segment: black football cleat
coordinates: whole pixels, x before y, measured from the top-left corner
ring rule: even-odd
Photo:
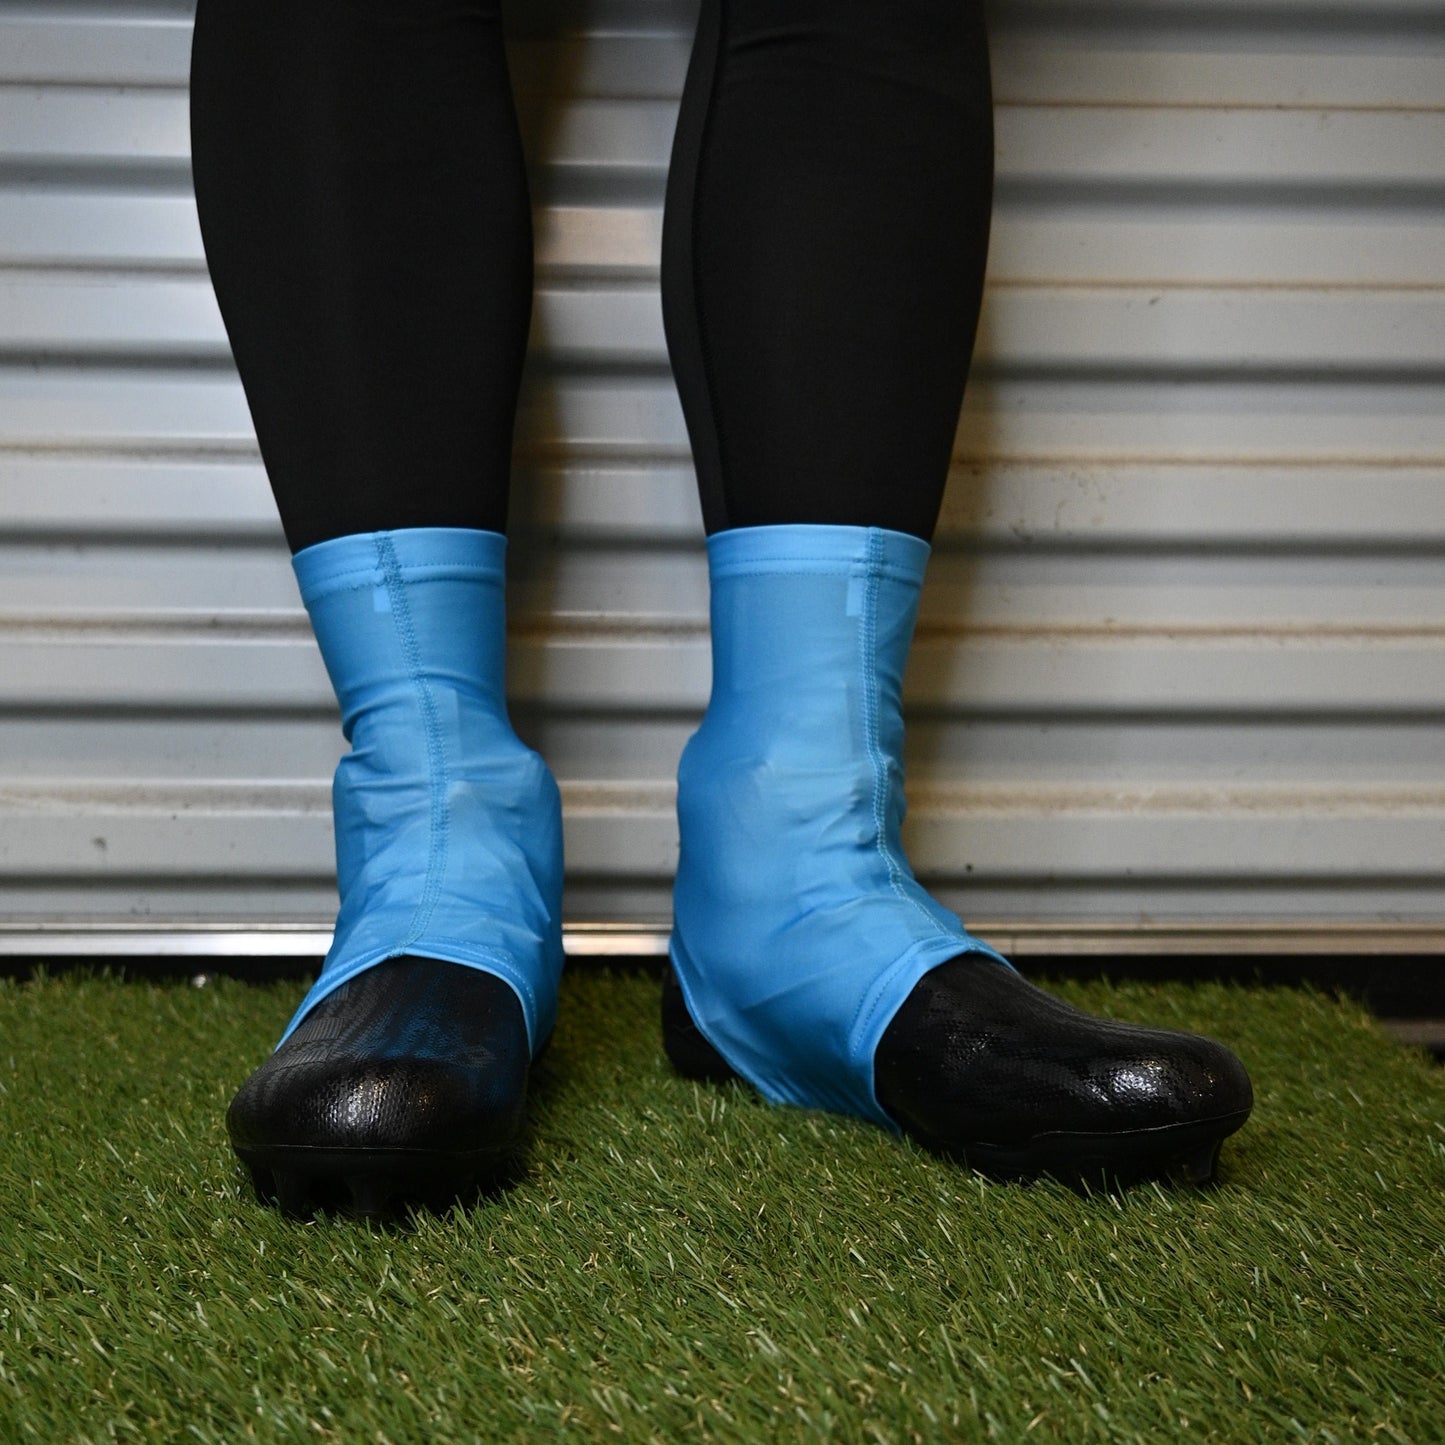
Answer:
[[[245,1081],[228,1109],[227,1126],[235,1152],[250,1170],[259,1197],[291,1217],[306,1218],[321,1208],[379,1217],[409,1204],[434,1205],[503,1181],[515,1157],[524,1119],[530,1052],[523,1010],[512,988],[498,977],[464,965],[405,956],[369,968],[322,1000],[268,1060]]]
[[[1244,1125],[1253,1104],[1252,1086],[1244,1067],[1229,1049],[1205,1037],[1102,1020],[1060,1001],[987,956],[969,953],[925,973],[891,1022],[874,1053],[875,1092],[878,1102],[906,1135],[938,1154],[997,1178],[1027,1178],[1045,1174],[1071,1180],[1121,1180],[1158,1173],[1200,1185],[1214,1179],[1221,1141]],[[675,1068],[686,1077],[719,1082],[737,1075],[695,1026],[673,972],[668,971],[662,1004],[664,1045]]]

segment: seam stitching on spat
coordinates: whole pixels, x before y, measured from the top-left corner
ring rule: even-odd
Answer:
[[[880,547],[876,534],[869,534],[865,564],[865,583],[860,634],[861,648],[860,666],[863,684],[865,744],[873,779],[871,804],[875,828],[875,847],[884,863],[896,893],[896,884],[893,879],[893,866],[884,842],[884,767],[878,735],[877,669],[875,656],[878,579],[875,566]]]
[[[911,871],[897,853],[887,835],[887,768],[878,734],[879,727],[877,640],[877,615],[881,579],[885,570],[882,561],[883,542],[878,530],[872,530],[869,539],[869,581],[865,605],[865,623],[866,639],[865,676],[869,698],[867,717],[869,747],[874,769],[874,814],[877,848],[887,867],[890,886],[896,897],[927,921],[931,932],[937,935],[950,936],[937,919],[924,908],[906,886],[905,878],[911,878]]]
[[[459,562],[418,562],[402,563],[398,560],[395,565],[396,574],[404,579],[420,574],[454,573],[460,575],[485,577],[495,574],[496,568],[486,564]],[[321,574],[311,585],[323,586],[353,578],[364,578],[374,583],[385,573],[381,565],[359,565]]]
[[[304,600],[309,601],[338,591],[360,591],[386,582],[386,576],[377,566],[353,567],[305,580],[297,579]],[[457,563],[398,563],[397,576],[402,580],[425,580],[450,577],[488,580],[496,575],[496,569],[488,565]]]
[[[436,702],[421,665],[409,604],[402,586],[401,571],[390,536],[384,533],[377,538],[378,555],[391,605],[391,612],[422,717],[427,759],[429,803],[428,857],[423,892],[407,930],[403,947],[417,941],[423,934],[440,893],[449,839],[446,801],[447,777]]]
[[[860,630],[860,669],[863,688],[864,743],[873,779],[872,809],[875,831],[874,847],[885,867],[892,891],[899,900],[909,902],[898,885],[894,861],[885,843],[885,815],[884,811],[885,771],[878,734],[877,667],[875,655],[879,568],[875,565],[881,552],[881,539],[875,530],[869,532],[865,564],[865,584]],[[850,1048],[863,1022],[868,993],[865,989],[855,1006],[848,1033]]]
[[[886,816],[887,768],[879,736],[879,722],[877,638],[877,614],[880,588],[882,540],[875,530],[869,535],[864,615],[864,671],[866,699],[865,720],[869,755],[874,777],[873,810],[875,829],[875,846],[886,867],[891,889],[900,900],[917,906],[902,887],[900,865],[887,841]]]
[[[799,558],[781,558],[758,564],[718,564],[713,566],[712,575],[715,579],[745,576],[850,576],[857,564],[855,560],[819,559]],[[919,580],[916,570],[881,562],[876,567],[876,575],[881,579],[915,583]]]

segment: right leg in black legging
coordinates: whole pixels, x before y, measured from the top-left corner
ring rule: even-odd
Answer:
[[[531,308],[531,228],[527,188],[496,0],[199,0],[191,55],[191,134],[195,190],[207,260],[291,550],[346,533],[429,525],[505,530],[513,421]]]
[[[192,51],[191,120],[196,196],[208,263],[289,544],[354,746],[338,770],[335,797],[343,909],[314,1003],[238,1093],[227,1116],[233,1144],[262,1190],[295,1214],[332,1201],[373,1212],[396,1200],[462,1191],[504,1162],[519,1132],[532,1047],[522,996],[541,1035],[560,963],[560,818],[551,775],[512,735],[501,704],[502,628],[497,534],[505,528],[513,421],[531,306],[531,233],[527,191],[496,0],[200,0]]]

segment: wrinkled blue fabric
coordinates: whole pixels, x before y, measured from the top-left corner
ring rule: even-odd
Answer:
[[[336,769],[333,790],[340,909],[333,942],[319,977],[288,1026],[282,1043],[313,1006],[354,975],[392,956],[421,956],[475,967],[506,980],[521,1002],[534,1055],[553,1027],[561,969],[562,834],[559,789],[545,764],[512,730],[504,703],[504,536],[464,528],[415,528],[344,536],[304,548],[292,563],[341,709],[343,731],[352,748]]]
[[[772,1101],[854,1114],[897,1130],[875,1096],[873,1062],[878,1041],[922,974],[951,958],[976,950],[1006,963],[923,890],[903,853],[899,832],[904,814],[901,688],[929,546],[914,536],[877,528],[788,524],[725,530],[708,539],[713,675],[710,705],[681,759],[677,789],[681,850],[675,885],[671,958],[693,1020],[732,1068]]]

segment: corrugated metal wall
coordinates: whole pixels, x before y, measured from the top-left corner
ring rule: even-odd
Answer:
[[[1058,926],[1089,923],[1120,945],[1141,922],[1208,947],[1213,929],[1284,922],[1353,924],[1409,947],[1445,918],[1445,10],[1389,0],[1001,0],[993,9],[999,167],[990,291],[909,685],[912,855],[943,898],[1024,950]],[[333,906],[328,784],[341,743],[326,678],[307,631],[205,269],[188,178],[189,3],[0,4],[0,915],[16,928],[102,921],[328,924]],[[573,921],[664,921],[675,848],[671,769],[706,695],[705,576],[684,429],[666,365],[657,290],[660,199],[695,7],[686,0],[555,0],[515,6],[514,53],[538,201],[539,306],[520,431],[513,580],[513,691],[519,728],[554,760],[566,797]]]

